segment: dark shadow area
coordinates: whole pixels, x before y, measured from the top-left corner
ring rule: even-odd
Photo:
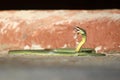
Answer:
[[[17,10],[22,9],[119,9],[120,7],[119,0],[41,0],[43,1],[39,0],[1,0],[0,3],[0,10],[4,10],[19,9]]]

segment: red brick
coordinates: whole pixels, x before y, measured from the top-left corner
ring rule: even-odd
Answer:
[[[6,50],[17,49],[22,49],[29,48],[31,49],[36,48],[40,49],[41,48],[50,48],[54,49],[55,48],[59,48],[63,47],[66,48],[66,47],[70,48],[74,48],[78,45],[76,43],[81,40],[81,36],[78,36],[76,39],[74,28],[76,26],[78,26],[86,30],[87,34],[87,41],[83,47],[84,48],[93,48],[100,52],[109,52],[114,51],[119,52],[120,50],[120,11],[119,9],[115,9],[113,10],[46,10],[42,11],[38,10],[33,10],[11,11],[0,11],[0,51]]]

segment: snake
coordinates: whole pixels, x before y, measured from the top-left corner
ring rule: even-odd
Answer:
[[[79,43],[75,49],[64,48],[52,49],[37,50],[11,50],[10,49],[9,54],[32,54],[47,55],[51,55],[54,56],[52,55],[63,56],[75,56],[73,55],[78,56],[105,56],[105,54],[95,54],[97,53],[93,50],[95,49],[87,48],[82,48],[82,47],[85,43],[87,39],[87,34],[85,30],[84,29],[77,26],[74,27],[74,28],[77,34],[79,35],[79,33],[82,37],[81,41]]]
[[[85,30],[77,26],[76,25],[75,29],[77,33],[77,34],[81,34],[82,36],[82,38],[75,50],[76,53],[80,52],[81,48],[85,43],[87,38],[87,34]]]

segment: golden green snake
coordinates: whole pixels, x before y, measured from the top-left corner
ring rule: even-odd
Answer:
[[[79,43],[75,50],[76,53],[78,53],[83,45],[86,41],[87,37],[86,32],[85,30],[81,28],[76,26],[75,29],[77,33],[77,34],[81,34],[82,35],[82,39]]]
[[[85,43],[87,38],[87,34],[85,30],[77,26],[74,27],[74,28],[77,34],[80,34],[82,37],[81,41],[79,43],[75,49],[65,48],[50,49],[36,50],[11,50],[10,49],[9,54],[31,54],[46,55],[51,55],[66,56],[75,56],[73,55],[78,56],[105,56],[105,54],[97,54],[94,49],[88,48],[81,48],[84,44]]]

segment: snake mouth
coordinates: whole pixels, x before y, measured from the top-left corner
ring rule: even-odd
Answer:
[[[80,34],[85,35],[86,35],[86,31],[83,29],[77,26],[75,26],[74,29],[77,33],[78,34],[82,33]]]
[[[75,26],[74,29],[77,33],[81,30],[80,29],[78,26]]]

